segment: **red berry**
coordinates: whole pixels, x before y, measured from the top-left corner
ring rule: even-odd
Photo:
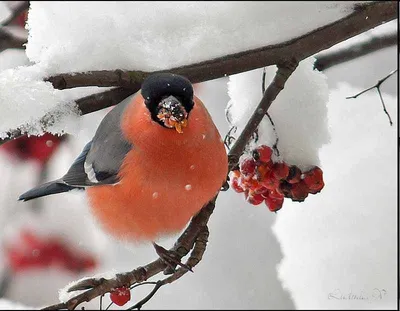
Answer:
[[[304,181],[307,185],[309,188],[309,193],[315,194],[321,191],[324,187],[323,174],[322,170],[318,167],[315,167],[309,171],[305,172],[303,176],[304,176]]]
[[[243,176],[247,178],[248,178],[252,177],[255,173],[256,169],[256,163],[254,159],[250,158],[245,158],[240,164],[240,171]]]
[[[113,289],[110,293],[110,297],[111,301],[119,306],[123,306],[124,305],[129,301],[130,301],[131,297],[130,289],[126,287],[121,287]]]
[[[255,189],[259,188],[259,184],[256,180],[252,179],[253,178],[247,179],[242,178],[239,180],[239,184],[246,190],[247,189],[251,190],[255,190]]]
[[[258,186],[255,190],[254,188],[254,193],[259,194],[263,194],[269,191],[269,190],[260,184],[259,187]]]
[[[281,209],[283,205],[284,198],[278,199],[273,198],[269,196],[268,195],[265,199],[265,203],[269,209],[270,211],[275,212]]]
[[[257,147],[252,153],[253,159],[258,162],[261,162],[266,163],[271,161],[272,151],[272,150],[269,146],[264,145]]]
[[[286,179],[286,181],[292,184],[298,183],[301,179],[301,174],[302,174],[301,170],[295,165],[293,165],[289,167],[289,173]]]
[[[282,181],[281,181],[278,188],[276,189],[281,193],[286,197],[289,198],[291,198],[291,192],[292,184],[291,184],[285,180],[284,180]]]
[[[264,198],[261,194],[257,194],[253,191],[249,191],[251,192],[246,192],[245,195],[246,199],[250,204],[257,205],[261,204],[264,200]]]
[[[292,184],[291,193],[292,202],[293,201],[301,202],[304,201],[307,196],[308,196],[309,190],[308,186],[307,186],[303,180],[295,184]]]
[[[280,163],[274,163],[273,167],[272,168],[273,175],[276,179],[281,180],[283,180],[287,178],[289,174],[289,166],[284,162]]]
[[[235,177],[233,177],[231,181],[231,186],[237,193],[241,193],[245,191],[244,190],[240,184],[239,183],[239,178]]]
[[[269,196],[274,199],[283,199],[284,197],[283,193],[281,193],[278,189],[274,189],[269,191]]]
[[[264,179],[261,183],[261,185],[270,190],[272,190],[276,189],[279,185],[280,181],[273,176],[272,171],[270,171],[265,175]]]
[[[272,168],[272,162],[267,162],[269,163],[261,163],[257,165],[256,170],[256,178],[258,181],[262,181],[264,180],[266,175]]]

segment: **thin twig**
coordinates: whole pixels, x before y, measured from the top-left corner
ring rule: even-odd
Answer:
[[[375,85],[360,92],[355,95],[347,97],[345,98],[348,99],[354,99],[363,94],[366,93],[366,92],[376,88],[379,95],[382,106],[385,113],[388,117],[390,125],[391,127],[393,124],[393,123],[389,114],[386,108],[381,92],[380,88],[383,82],[384,82],[391,76],[399,70],[396,69],[392,71],[388,74],[388,75],[378,81]]]
[[[277,133],[275,125],[268,111],[266,113],[267,118],[268,117],[273,129],[274,134],[276,139],[274,144],[272,147],[277,156],[281,155],[280,154],[278,147],[279,138]],[[263,70],[262,81],[262,96],[265,92],[265,87],[266,73],[266,69],[264,66]]]

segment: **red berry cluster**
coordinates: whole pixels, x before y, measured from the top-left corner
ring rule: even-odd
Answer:
[[[271,158],[273,149],[263,144],[252,151],[252,156],[244,159],[239,166],[239,170],[235,170],[231,179],[231,185],[234,190],[239,193],[244,193],[246,200],[253,205],[258,205],[265,202],[270,211],[275,212],[282,208],[283,202],[285,197],[300,202],[304,201],[309,193],[315,194],[321,191],[324,186],[323,173],[321,169],[316,166],[307,172],[303,172],[295,165],[289,165],[284,162],[273,162]]]
[[[111,301],[119,306],[123,306],[124,305],[129,301],[130,301],[131,297],[130,289],[127,287],[121,287],[113,289],[110,293],[110,297]]]
[[[7,257],[10,267],[14,272],[18,272],[33,268],[40,268],[53,266],[57,266],[76,273],[86,270],[93,269],[96,265],[95,259],[89,255],[80,255],[70,249],[63,243],[57,239],[53,238],[46,240],[41,240],[32,233],[24,230],[21,234],[22,243],[20,245],[12,247],[9,246],[5,248],[5,253]]]

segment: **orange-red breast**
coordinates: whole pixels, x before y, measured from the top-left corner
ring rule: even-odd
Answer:
[[[161,73],[149,76],[142,84],[141,92],[137,93],[131,102],[118,105],[107,114],[100,124],[92,141],[88,143],[66,174],[61,178],[33,189],[21,195],[19,199],[24,201],[51,194],[63,192],[78,188],[85,188],[87,193],[91,209],[96,219],[107,232],[118,238],[138,241],[153,240],[161,236],[181,231],[188,222],[216,193],[224,183],[228,169],[227,157],[223,142],[208,112],[201,101],[193,93],[193,87],[186,78],[175,74]]]

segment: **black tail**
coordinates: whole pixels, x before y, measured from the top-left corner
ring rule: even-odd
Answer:
[[[19,198],[19,200],[26,201],[40,197],[69,191],[73,189],[83,189],[81,188],[67,185],[60,180],[56,180],[41,185],[26,192],[22,194]]]

